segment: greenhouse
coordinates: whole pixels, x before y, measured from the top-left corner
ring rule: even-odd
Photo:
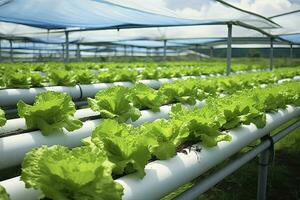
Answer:
[[[300,149],[300,2],[293,0],[262,1],[254,0],[171,0],[143,1],[131,0],[0,0],[0,200],[153,200],[193,200],[254,200],[300,200],[300,162],[299,157]]]

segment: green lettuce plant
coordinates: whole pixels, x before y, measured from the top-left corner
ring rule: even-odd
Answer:
[[[74,113],[76,112],[75,105],[72,101],[70,96],[68,94],[50,91],[47,92],[44,92],[38,95],[37,96],[33,105],[29,105],[25,103],[21,100],[17,103],[18,111],[19,116],[25,118],[27,127],[35,129],[35,128],[40,129],[43,134],[47,135],[59,132],[61,132],[63,127],[69,131],[73,131],[80,128],[82,126],[82,122],[74,118]]]

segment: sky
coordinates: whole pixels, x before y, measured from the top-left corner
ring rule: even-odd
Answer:
[[[105,0],[118,4],[164,15],[195,19],[232,19],[253,20],[254,18],[215,2],[214,0]],[[108,41],[112,40],[126,38],[132,38],[144,36],[155,39],[172,38],[182,38],[213,37],[227,37],[227,26],[200,26],[198,27],[161,28],[126,30],[99,31],[76,33],[72,33],[71,37],[78,37],[85,38],[85,41],[100,40]],[[248,10],[262,15],[267,17],[294,10],[300,9],[300,0],[225,0],[228,2],[240,8]],[[275,22],[284,24],[285,31],[292,33],[295,32],[300,32],[299,28],[300,20],[300,12],[298,14],[284,18],[276,19]],[[233,37],[244,36],[263,36],[256,31],[251,30],[234,26],[233,29]],[[24,31],[23,27],[6,28],[0,24],[0,31],[6,31],[12,33]],[[274,29],[273,33],[284,33],[282,29]],[[293,17],[297,16],[296,21]],[[30,29],[26,31],[30,32]]]

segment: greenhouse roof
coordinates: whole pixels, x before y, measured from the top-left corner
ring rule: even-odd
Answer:
[[[128,40],[126,41],[122,41],[112,42],[112,44],[125,45],[139,47],[146,47],[155,48],[164,47],[164,41],[146,40]],[[166,45],[168,47],[172,47],[185,46],[182,44],[180,44],[172,42],[167,42]]]
[[[300,44],[300,33],[295,33],[293,34],[279,35],[279,37],[283,39],[291,42],[292,43],[296,44]]]
[[[215,20],[197,20],[178,18],[156,14],[122,6],[105,1],[83,0],[27,0],[25,4],[23,0],[2,0],[0,3],[0,21],[20,24],[47,29],[68,29],[72,30],[85,29],[112,29],[146,27],[171,26],[191,25],[212,24],[224,24],[224,22]]]

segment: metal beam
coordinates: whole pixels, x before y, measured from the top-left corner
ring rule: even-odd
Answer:
[[[113,47],[114,51],[114,57],[118,56],[117,55],[117,47],[115,46]]]
[[[293,44],[291,42],[290,47],[290,57],[292,60],[293,56]]]
[[[257,17],[261,18],[277,26],[277,27],[281,27],[280,24],[279,24],[274,21],[273,21],[269,18],[265,17],[262,15],[246,10],[242,9],[231,4],[223,0],[214,0],[224,5],[232,8],[245,13],[256,16]]]
[[[288,15],[300,12],[299,8],[298,10],[296,10],[288,12],[283,13],[269,17],[269,19],[271,19],[279,17]]]
[[[213,55],[213,51],[214,49],[212,45],[210,48],[210,56],[212,59]]]
[[[231,65],[232,49],[232,24],[230,23],[226,26],[228,26],[228,31],[227,46],[227,59],[226,74],[227,76],[230,75],[231,69]]]
[[[164,42],[163,56],[163,59],[166,60],[166,56],[167,46],[167,40],[162,41]]]
[[[76,51],[77,60],[80,61],[80,56],[81,58],[80,51],[80,44],[76,44],[76,48],[77,46]]]
[[[2,58],[2,51],[1,42],[1,38],[0,41],[0,62]]]
[[[10,46],[10,61],[13,62],[13,48],[12,41],[10,38],[9,42]]]
[[[273,56],[274,58],[273,51],[273,45],[274,39],[272,36],[270,39],[270,69],[272,72],[273,68]]]
[[[69,62],[69,32],[67,31],[65,31],[65,36],[66,42],[65,40],[66,45],[65,43],[66,47],[66,62]]]
[[[62,57],[62,61],[64,61],[65,55],[65,46],[66,45],[62,44],[62,55],[61,55]]]

